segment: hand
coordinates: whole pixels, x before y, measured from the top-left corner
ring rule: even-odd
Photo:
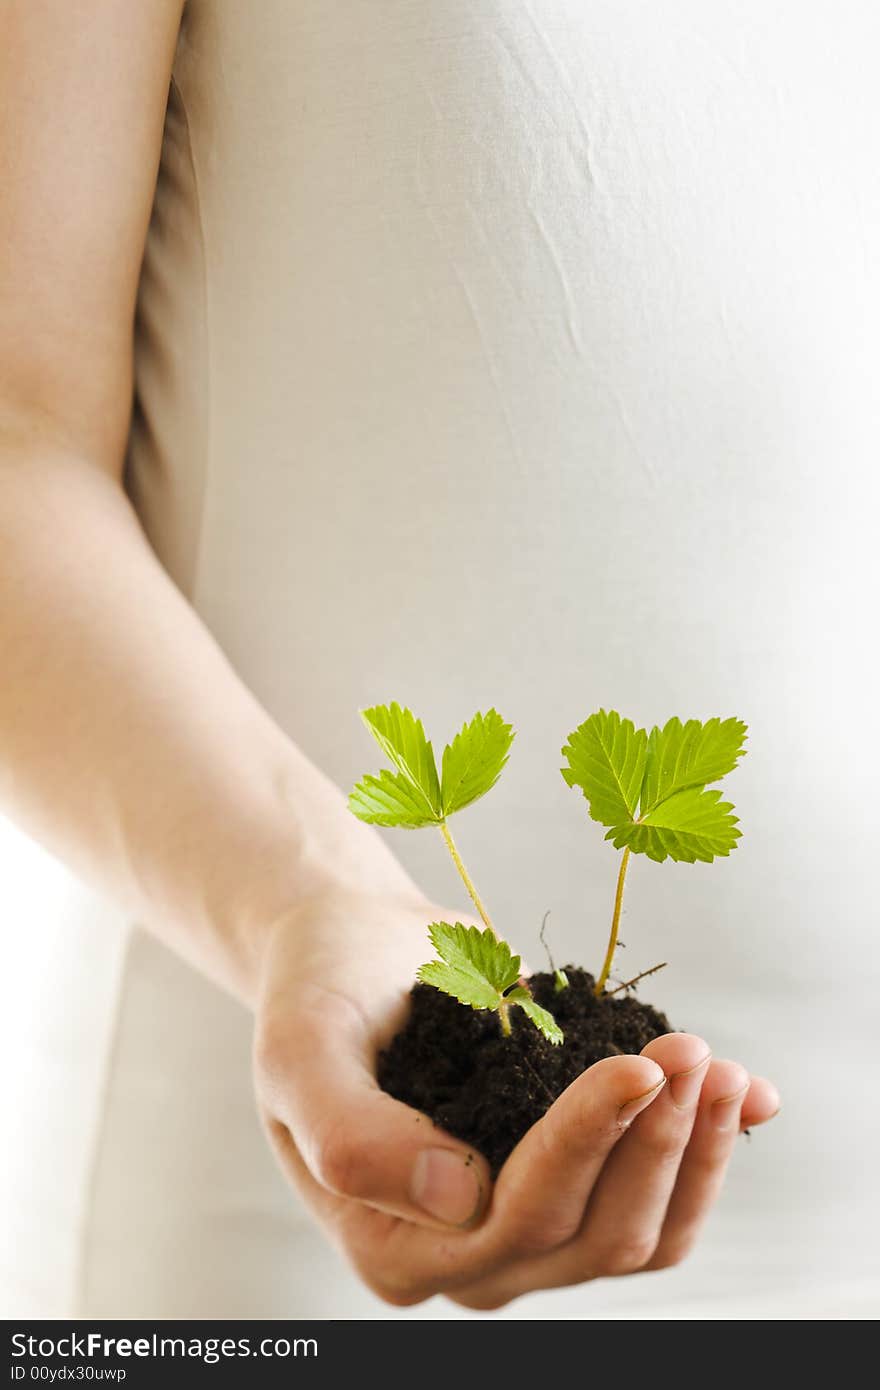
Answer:
[[[424,927],[448,913],[421,899],[337,895],[301,906],[277,923],[270,936],[255,1036],[255,1079],[260,1113],[283,1170],[369,1287],[393,1306],[409,1306],[440,1292],[473,1309],[497,1308],[526,1292],[675,1264],[687,1255],[721,1187],[727,1163],[741,1128],[769,1120],[780,1106],[775,1087],[733,1062],[712,1060],[707,1043],[691,1034],[669,1034],[650,1043],[640,1055],[605,1058],[580,1076],[522,1139],[492,1186],[485,1159],[379,1089],[375,1077],[375,1056],[403,1023],[414,972],[430,953]]]

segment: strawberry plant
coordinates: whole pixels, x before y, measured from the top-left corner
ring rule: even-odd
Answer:
[[[642,853],[656,861],[712,862],[715,856],[727,856],[741,836],[732,803],[721,800],[721,791],[707,788],[733,770],[742,755],[747,726],[736,718],[681,722],[676,716],[649,734],[618,714],[600,709],[574,730],[562,751],[568,765],[561,772],[568,785],[581,791],[588,802],[590,818],[608,827],[605,838],[622,850],[610,934],[603,966],[594,986],[597,997],[605,990],[616,950],[625,879],[630,853]]]
[[[632,995],[635,984],[660,966],[609,989],[617,943],[627,868],[632,853],[658,861],[709,862],[734,850],[741,835],[733,807],[713,785],[733,770],[743,755],[746,725],[737,719],[672,720],[647,732],[613,711],[598,710],[572,732],[563,749],[565,783],[584,794],[590,817],[606,828],[605,838],[622,851],[608,943],[599,975],[571,965],[522,977],[520,959],[499,936],[450,831],[449,818],[491,791],[507,764],[514,732],[494,709],[474,716],[444,749],[439,768],[420,720],[396,703],[364,710],[361,716],[392,766],[360,779],[349,797],[352,813],[374,825],[411,829],[434,826],[442,837],[483,927],[435,921],[427,929],[437,957],[418,969],[408,1021],[377,1057],[377,1079],[384,1090],[482,1151],[496,1174],[516,1143],[576,1077],[601,1058],[638,1051],[672,1029],[665,1015]]]
[[[510,1008],[518,1006],[552,1044],[561,1044],[564,1036],[549,1012],[537,1004],[520,976],[521,960],[498,935],[449,829],[448,818],[485,795],[496,783],[508,759],[514,733],[494,709],[475,715],[444,749],[439,775],[431,742],[427,740],[421,720],[395,702],[360,711],[365,724],[395,769],[364,776],[349,795],[350,810],[366,823],[408,829],[437,826],[485,929],[441,922],[430,924],[429,936],[439,958],[421,967],[417,978],[474,1009],[497,1011],[503,1035],[511,1035]]]

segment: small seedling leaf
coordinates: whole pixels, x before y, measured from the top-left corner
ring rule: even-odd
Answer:
[[[442,760],[441,803],[444,815],[449,815],[462,809],[487,793],[495,784],[507,761],[514,734],[511,726],[505,723],[494,707],[485,714],[479,713],[463,727],[444,751]]]
[[[548,1011],[537,1004],[526,988],[519,987],[507,994],[507,1002],[519,1005],[531,1021],[551,1044],[558,1045],[564,1041],[564,1034],[552,1015]]]
[[[621,718],[617,712],[602,709],[592,715],[573,732],[562,752],[568,763],[561,773],[569,786],[580,788],[588,802],[590,817],[609,827],[617,827],[634,819],[644,778],[649,736],[644,729],[636,730],[631,720]]]
[[[496,1010],[514,1003],[522,1007],[535,1026],[554,1044],[562,1041],[563,1035],[550,1014],[535,1003],[527,989],[517,983],[521,967],[520,957],[512,953],[507,943],[497,939],[490,930],[439,922],[429,926],[429,935],[440,959],[424,964],[416,974],[419,980],[440,990],[476,1010]]]
[[[496,938],[492,930],[440,922],[433,924],[428,928],[430,939],[441,960],[458,969],[474,972],[494,989],[499,997],[518,980],[521,967],[520,957],[512,953],[507,943]]]

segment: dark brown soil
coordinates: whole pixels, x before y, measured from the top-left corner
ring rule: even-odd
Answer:
[[[472,1010],[430,986],[417,982],[411,991],[411,1018],[378,1059],[378,1082],[387,1093],[430,1116],[435,1123],[485,1154],[495,1175],[518,1141],[580,1073],[603,1057],[638,1052],[652,1039],[673,1030],[664,1015],[629,995],[595,998],[593,975],[568,965],[569,988],[556,993],[553,973],[540,972],[528,981],[536,1001],[551,1011],[565,1034],[563,1045],[551,1046],[518,1008],[511,1008],[512,1036],[503,1038],[496,1013]]]

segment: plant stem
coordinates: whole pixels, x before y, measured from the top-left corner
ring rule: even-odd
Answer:
[[[617,943],[618,934],[626,871],[630,854],[630,847],[625,847],[618,876],[614,909],[609,943],[601,973],[595,985],[594,992],[597,997],[603,994],[612,966]]]
[[[462,860],[448,827],[446,820],[441,820],[440,829],[454,863],[463,881],[469,895],[486,927],[496,936],[495,929],[472,880]],[[503,1031],[510,1032],[509,1026]]]
[[[502,1034],[505,1036],[511,1036],[511,1026],[509,1014],[511,1006],[502,999],[498,1009]]]

